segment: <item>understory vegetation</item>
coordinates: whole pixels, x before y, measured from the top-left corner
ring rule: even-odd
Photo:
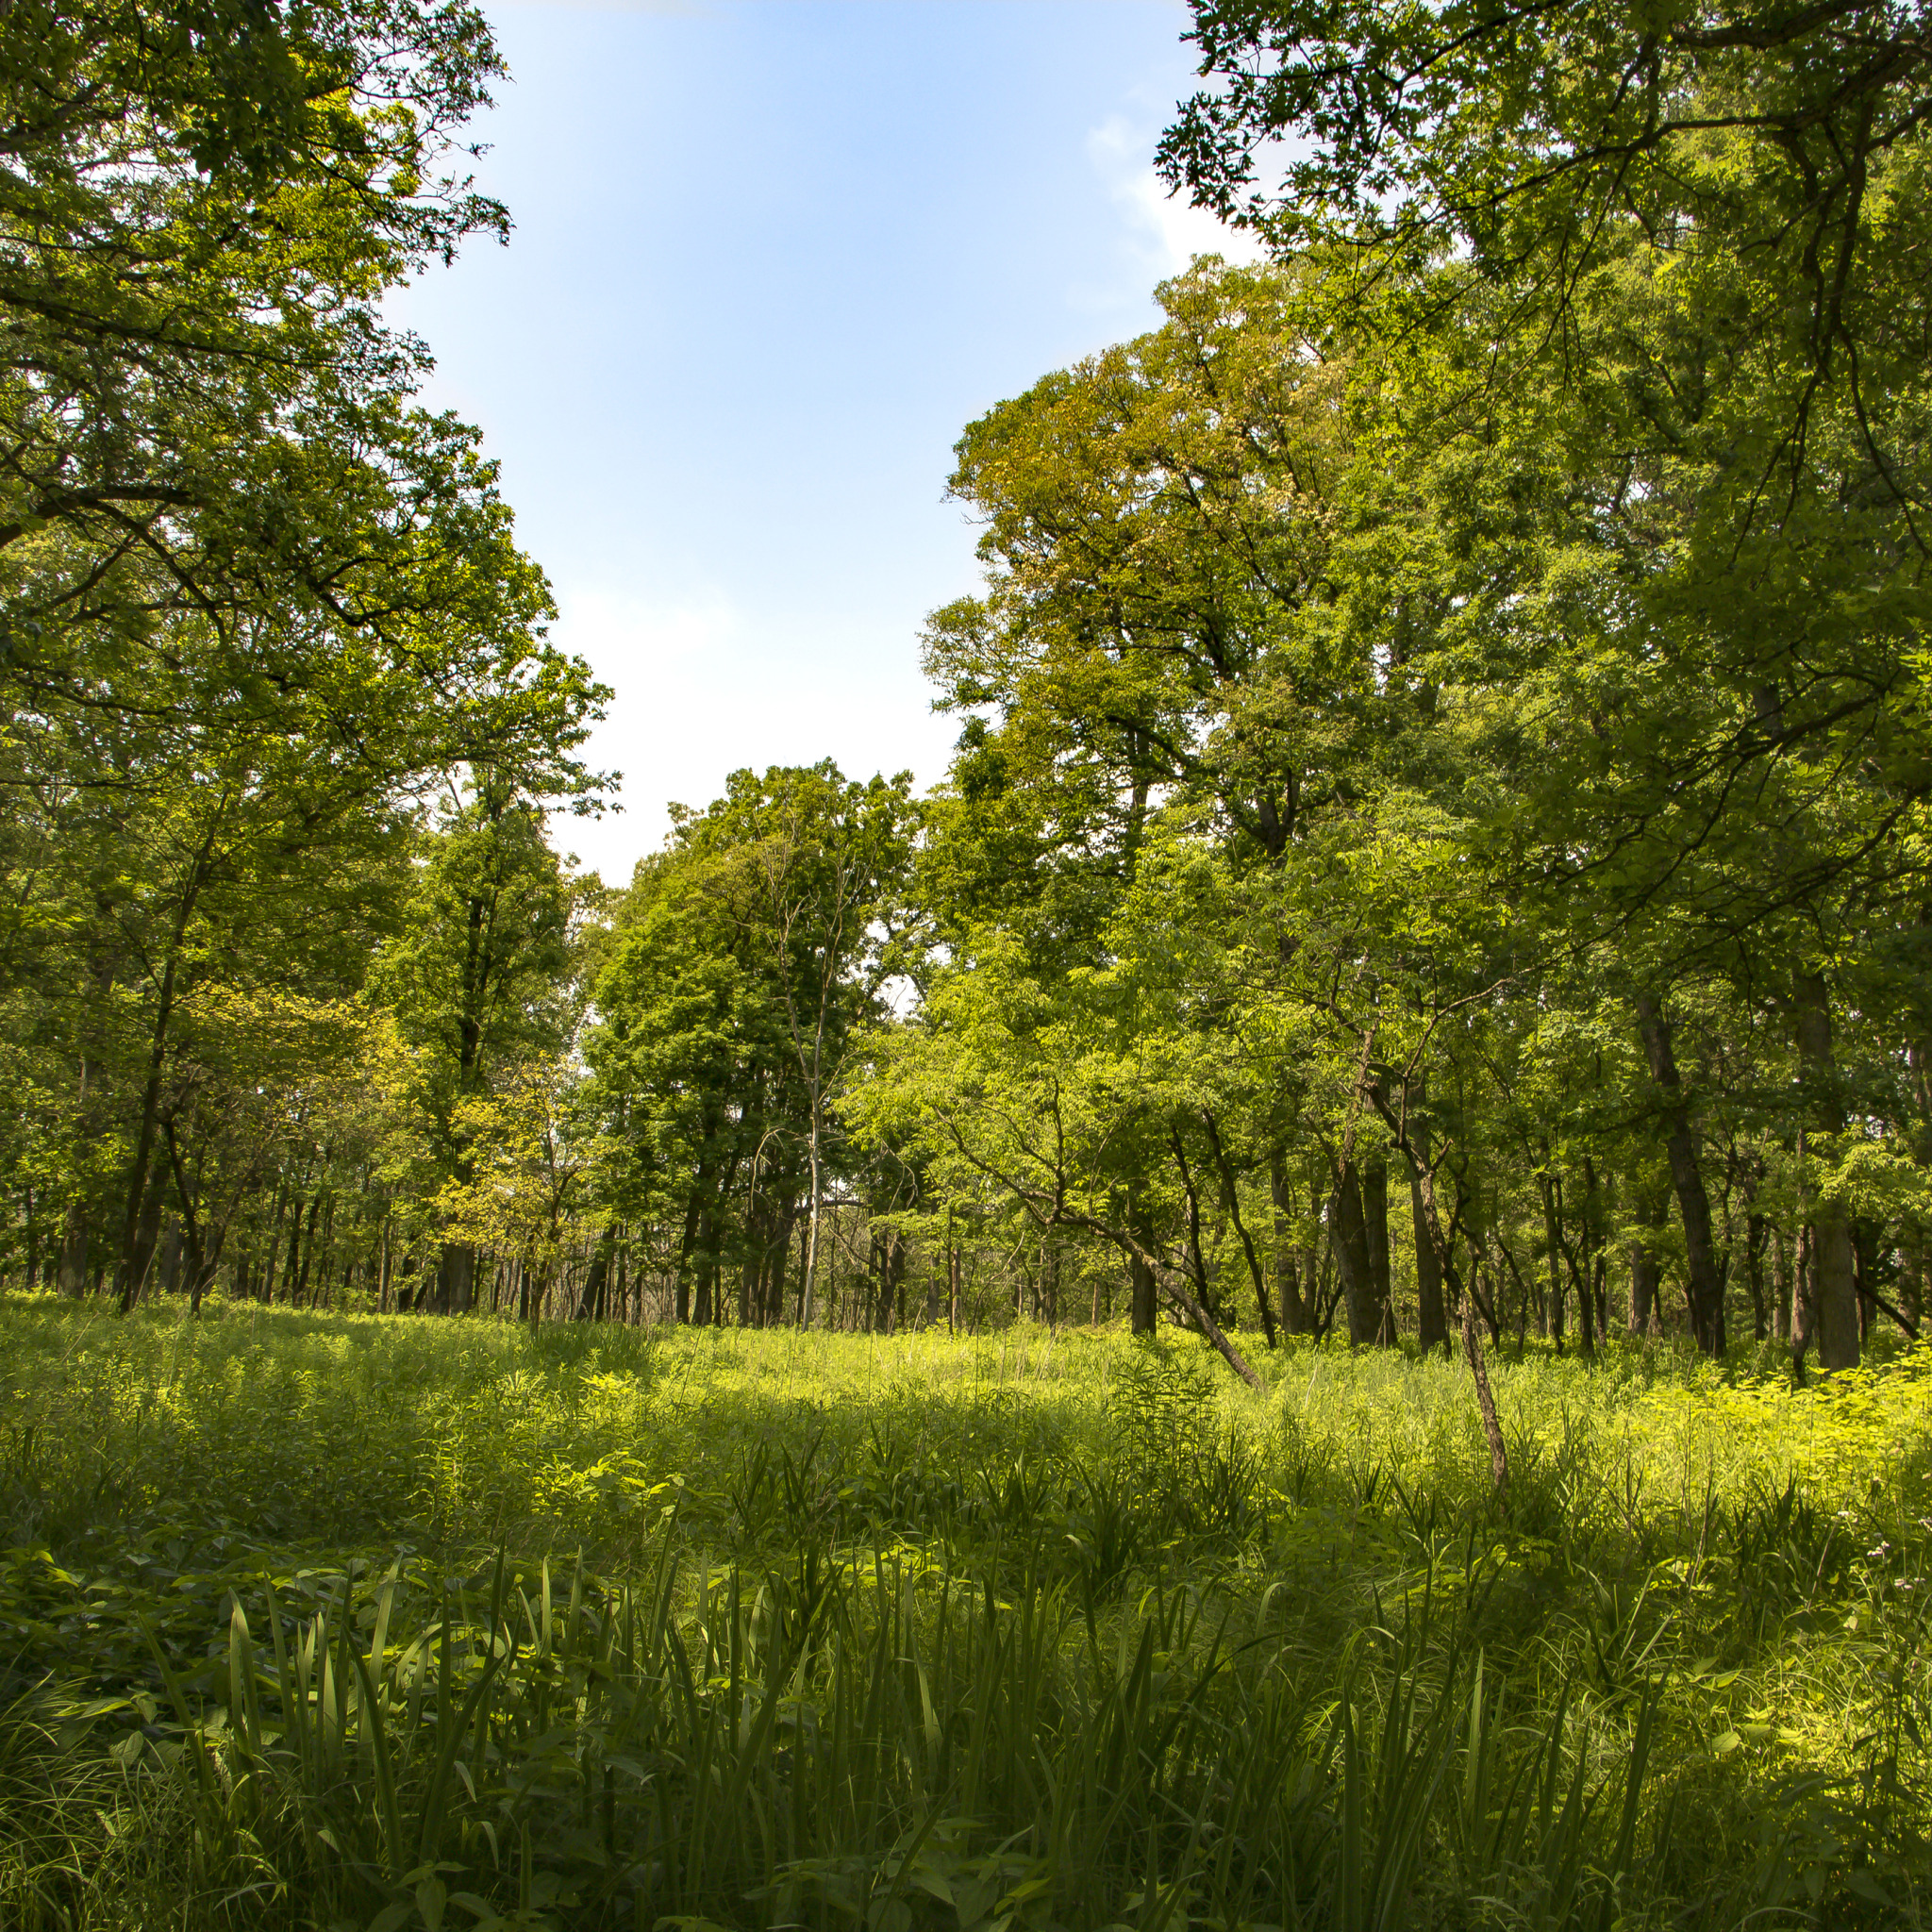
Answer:
[[[0,1668],[5,1674],[0,1922],[11,1926],[654,1926],[937,1928],[1919,1925],[1931,1899],[1927,1553],[1932,1550],[1932,1355],[1918,1347],[1800,1390],[1781,1367],[1620,1343],[1588,1365],[1531,1342],[1491,1364],[1511,1480],[1496,1491],[1461,1365],[1407,1352],[1292,1342],[1265,1357],[1258,1390],[1225,1375],[1200,1338],[1014,1326],[990,1337],[841,1335],[330,1316],[235,1304],[114,1316],[42,1295],[5,1307]]]

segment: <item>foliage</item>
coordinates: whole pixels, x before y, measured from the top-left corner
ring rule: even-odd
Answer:
[[[210,1200],[241,1191],[279,1238],[290,1205],[320,1200],[305,1159],[269,1164],[239,1154],[221,1128],[262,1096],[195,1031],[196,1011],[335,1002],[334,1027],[351,1031],[371,952],[399,938],[428,795],[480,771],[525,797],[591,806],[597,783],[575,755],[606,693],[543,634],[552,602],[541,572],[515,549],[511,517],[471,426],[414,405],[425,352],[381,321],[384,291],[476,230],[502,234],[508,218],[462,175],[458,131],[502,67],[482,15],[460,4],[203,5],[163,9],[107,3],[10,10],[0,29],[10,127],[0,170],[0,429],[8,451],[0,513],[0,1048],[25,1104],[0,1130],[0,1158],[25,1238],[15,1271],[133,1300],[187,1262],[191,1295],[218,1269],[246,1281],[244,1257],[209,1235]],[[299,1078],[267,1110],[306,1110]]]
[[[801,1321],[810,1321],[827,1181],[852,1178],[857,1168],[830,1104],[884,1009],[884,984],[901,963],[897,934],[914,821],[909,774],[849,782],[829,760],[812,768],[733,773],[724,794],[702,813],[679,807],[668,851],[638,867],[596,991],[599,1020],[586,1041],[585,1118],[598,1129],[604,1199],[621,1213],[682,1227],[672,1264],[676,1318],[696,1320],[723,1320],[725,1266],[741,1270],[740,1325],[780,1317],[790,1229],[803,1216],[807,1227],[798,1299]]]

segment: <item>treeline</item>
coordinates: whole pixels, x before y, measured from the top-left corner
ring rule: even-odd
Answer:
[[[371,291],[496,216],[428,154],[495,63],[479,19],[446,8],[379,42],[354,10],[302,16],[314,90],[269,84],[245,126],[208,119],[237,83],[192,31],[108,114],[51,117],[36,226],[17,230],[7,582],[5,1262],[10,1276],[133,1302],[152,1291],[724,1324],[1176,1319],[1206,1333],[1237,1370],[1285,1334],[1463,1346],[1676,1330],[1711,1354],[1748,1337],[1844,1367],[1876,1329],[1919,1334],[1932,1227],[1928,302],[1922,48],[1879,9],[1823,8],[1762,32],[1461,9],[1324,11],[1323,60],[1294,8],[1197,9],[1212,85],[1167,137],[1173,177],[1270,240],[1268,267],[1203,262],[1163,290],[1160,328],[1043,381],[966,430],[952,488],[982,525],[983,592],[933,615],[925,664],[962,729],[950,775],[927,796],[823,766],[739,773],[617,891],[574,874],[549,842],[557,808],[600,796],[574,752],[604,694],[541,641],[548,605],[465,429],[409,406],[414,347],[383,334]],[[201,307],[147,317],[140,279],[84,281],[51,239],[104,225]],[[94,333],[60,387],[38,336],[35,275]],[[122,74],[112,13],[43,56]],[[1258,176],[1283,128],[1302,133],[1279,193]],[[141,126],[144,174],[92,165]]]

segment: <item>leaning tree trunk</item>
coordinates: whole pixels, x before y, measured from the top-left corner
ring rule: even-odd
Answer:
[[[1473,1285],[1466,1290],[1457,1277],[1450,1243],[1440,1214],[1431,1168],[1417,1158],[1417,1151],[1404,1121],[1398,1118],[1379,1085],[1369,1088],[1369,1098],[1390,1130],[1394,1144],[1407,1159],[1422,1202],[1424,1230],[1442,1279],[1460,1301],[1462,1342],[1470,1365],[1490,1457],[1492,1485],[1498,1493],[1506,1490],[1509,1479],[1507,1449],[1474,1317]]]
[[[1186,1286],[1186,1274],[1171,1270],[1165,1288],[1191,1325],[1205,1337],[1228,1365],[1250,1388],[1259,1391],[1262,1386],[1258,1377],[1205,1306],[1194,1298]]]

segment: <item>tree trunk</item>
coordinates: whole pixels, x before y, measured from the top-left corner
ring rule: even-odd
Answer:
[[[1674,1059],[1671,1027],[1659,1003],[1646,992],[1636,997],[1640,1034],[1658,1093],[1666,1132],[1666,1150],[1685,1233],[1688,1276],[1687,1291],[1693,1338],[1699,1350],[1707,1355],[1722,1354],[1724,1344],[1722,1280],[1715,1260],[1708,1199],[1700,1170],[1689,1098],[1684,1090]]]
[[[1803,1358],[1813,1343],[1816,1332],[1815,1274],[1816,1228],[1810,1221],[1802,1223],[1797,1235],[1790,1341],[1801,1380]]]
[[[764,1224],[758,1211],[748,1212],[744,1233],[745,1250],[740,1272],[737,1299],[737,1324],[741,1330],[751,1327],[754,1318],[754,1308],[758,1300],[758,1288],[763,1264]]]
[[[1596,1341],[1601,1331],[1600,1292],[1604,1270],[1602,1251],[1604,1241],[1602,1203],[1596,1170],[1588,1154],[1583,1160],[1585,1193],[1579,1241],[1581,1262],[1574,1251],[1566,1247],[1565,1256],[1578,1297],[1580,1350],[1586,1359],[1594,1359]]]
[[[1916,1217],[1907,1215],[1900,1230],[1898,1248],[1900,1261],[1899,1298],[1902,1308],[1923,1326],[1924,1317],[1926,1241],[1924,1226]]]
[[[1222,1186],[1222,1205],[1236,1230],[1247,1266],[1268,1347],[1272,1350],[1276,1344],[1275,1323],[1269,1297],[1267,1279],[1257,1249],[1240,1213],[1238,1186],[1232,1165],[1226,1155],[1212,1114],[1204,1108],[1203,1114],[1210,1146],[1220,1172]]]
[[[905,1243],[896,1230],[889,1230],[881,1240],[879,1331],[888,1335],[897,1332],[904,1324],[902,1302],[905,1267]]]
[[[1129,1251],[1130,1302],[1131,1333],[1138,1335],[1154,1333],[1158,1312],[1157,1279],[1153,1266],[1140,1250],[1152,1248],[1152,1236],[1144,1215],[1130,1195],[1128,1206],[1127,1225],[1137,1246]]]
[[[1332,1246],[1341,1276],[1352,1346],[1371,1345],[1384,1341],[1386,1308],[1376,1299],[1371,1240],[1358,1172],[1354,1160],[1341,1164],[1330,1200],[1328,1217]]]
[[[1561,1235],[1556,1181],[1545,1171],[1539,1178],[1545,1222],[1548,1302],[1544,1332],[1553,1341],[1557,1357],[1563,1354],[1566,1294],[1561,1270]]]
[[[437,1274],[435,1293],[437,1309],[445,1315],[467,1313],[473,1305],[475,1257],[475,1246],[467,1243],[444,1243],[441,1249]]]
[[[1294,1202],[1283,1150],[1277,1146],[1270,1150],[1270,1186],[1274,1216],[1274,1275],[1282,1329],[1290,1335],[1307,1335],[1313,1328],[1312,1314],[1304,1293],[1300,1250],[1293,1238]]]
[[[765,1258],[763,1277],[763,1303],[760,1324],[767,1327],[781,1325],[785,1319],[785,1302],[789,1274],[791,1234],[798,1219],[796,1203],[787,1200],[779,1219],[776,1234],[769,1244]]]
[[[105,1133],[107,1095],[99,1053],[102,1012],[116,979],[113,957],[98,952],[91,958],[89,974],[94,1000],[83,1008],[79,1077],[74,1118],[75,1138],[80,1145],[91,1146]],[[90,1212],[82,1175],[70,1176],[84,1189],[65,1208],[56,1277],[60,1293],[78,1299],[88,1294],[91,1261],[99,1263],[90,1253]],[[104,1230],[96,1224],[92,1238],[97,1247]]]
[[[1627,1331],[1634,1336],[1648,1336],[1654,1328],[1660,1268],[1653,1242],[1641,1240],[1632,1242],[1630,1250],[1630,1291]],[[1665,1215],[1665,1203],[1656,1194],[1642,1194],[1638,1205],[1638,1225],[1651,1231],[1661,1228]]]
[[[716,1236],[710,1209],[707,1208],[700,1218],[698,1252],[696,1261],[696,1291],[692,1320],[699,1326],[711,1326],[718,1269],[715,1246]]]
[[[190,1313],[197,1316],[205,1295],[216,1279],[226,1230],[225,1224],[217,1224],[210,1235],[197,1244],[190,1285]]]
[[[23,1183],[23,1206],[25,1241],[24,1287],[31,1293],[40,1284],[41,1261],[40,1224],[36,1212],[35,1193],[31,1182]]]
[[[290,1209],[288,1248],[284,1256],[281,1289],[282,1299],[291,1307],[295,1306],[296,1288],[303,1238],[303,1213],[308,1201],[298,1193],[293,1199]]]
[[[84,1203],[76,1199],[69,1204],[65,1215],[58,1265],[58,1285],[62,1295],[79,1298],[86,1292],[89,1252],[87,1215]]]
[[[182,1226],[178,1220],[170,1219],[160,1244],[158,1262],[161,1292],[170,1296],[177,1292],[181,1284],[185,1241]]]
[[[301,1265],[291,1300],[295,1307],[308,1307],[308,1287],[316,1255],[317,1240],[317,1218],[322,1209],[326,1191],[320,1189],[310,1201],[303,1238]]]
[[[675,1321],[680,1325],[688,1324],[691,1319],[691,1272],[693,1255],[697,1247],[700,1224],[703,1212],[702,1192],[709,1181],[702,1160],[686,1207],[685,1220],[675,1263],[673,1291]]]
[[[1190,1326],[1205,1336],[1232,1370],[1251,1388],[1259,1391],[1261,1384],[1257,1374],[1234,1346],[1208,1308],[1194,1301],[1185,1288],[1174,1288],[1170,1281],[1167,1291],[1172,1299],[1179,1303]]]
[[[1820,1367],[1829,1370],[1857,1366],[1860,1357],[1854,1242],[1849,1210],[1843,1201],[1826,1196],[1816,1201],[1811,1217],[1814,1231],[1811,1311]],[[1833,1050],[1827,994],[1823,975],[1801,973],[1794,982],[1794,1024],[1801,1074],[1813,1124],[1827,1134],[1840,1133],[1844,1121]]]
[[[1465,1354],[1470,1365],[1490,1455],[1492,1487],[1497,1492],[1507,1489],[1508,1474],[1507,1451],[1474,1321],[1472,1296],[1466,1293],[1461,1298],[1461,1331]]]
[[[811,1325],[813,1290],[820,1241],[822,1176],[821,1170],[819,1107],[816,1086],[811,1090],[811,1114],[808,1140],[809,1189],[809,1214],[800,1307],[800,1326],[808,1328]]]
[[[604,1319],[610,1266],[615,1245],[615,1230],[613,1224],[607,1226],[599,1238],[587,1274],[583,1291],[575,1309],[575,1319],[585,1321],[600,1321]]]
[[[800,1273],[799,1294],[796,1306],[796,1313],[799,1326],[803,1327],[808,1286],[810,1227],[808,1219],[807,1224],[800,1229]]]
[[[1773,1296],[1771,1314],[1772,1334],[1774,1341],[1789,1345],[1792,1336],[1793,1286],[1790,1249],[1785,1233],[1774,1230],[1771,1237]]]
[[[140,1292],[153,1249],[152,1236],[148,1240],[145,1253],[138,1252],[160,1111],[159,1097],[175,1001],[178,963],[201,890],[207,882],[214,845],[228,802],[224,793],[184,882],[163,969],[152,1030],[134,1160],[129,1177],[121,1264],[123,1274],[122,1312],[127,1311]]]
[[[1492,1486],[1499,1493],[1507,1489],[1508,1476],[1507,1449],[1474,1320],[1473,1294],[1463,1291],[1456,1273],[1450,1245],[1437,1205],[1432,1170],[1416,1157],[1416,1148],[1378,1086],[1370,1090],[1370,1098],[1389,1128],[1398,1150],[1405,1155],[1422,1195],[1426,1234],[1445,1283],[1460,1301],[1463,1347],[1470,1364],[1490,1457]]]
[[[129,1312],[141,1293],[153,1250],[152,1237],[142,1242],[154,1151],[158,1125],[160,1091],[174,999],[176,961],[173,949],[164,968],[152,1035],[134,1158],[129,1176],[121,1260],[121,1312]],[[184,907],[181,923],[183,929],[193,901],[190,896]],[[175,944],[177,950],[184,933],[177,928]]]
[[[1753,1211],[1747,1215],[1746,1284],[1752,1304],[1754,1340],[1762,1343],[1769,1331],[1763,1278],[1763,1260],[1769,1223],[1763,1213]]]
[[[1390,1268],[1387,1157],[1377,1150],[1361,1163],[1362,1200],[1367,1241],[1367,1258],[1373,1307],[1376,1314],[1376,1330],[1374,1339],[1380,1345],[1393,1345],[1396,1336]]]
[[[1213,1301],[1200,1238],[1200,1221],[1198,1198],[1180,1136],[1175,1132],[1171,1134],[1171,1147],[1175,1157],[1186,1206],[1187,1271],[1195,1284],[1200,1305],[1213,1313]]]
[[[1856,1299],[1861,1341],[1869,1341],[1872,1324],[1878,1309],[1876,1274],[1878,1248],[1878,1229],[1869,1218],[1858,1217],[1852,1224],[1855,1268]]]
[[[165,1188],[165,1173],[156,1164],[148,1174],[133,1232],[133,1240],[123,1257],[120,1307],[123,1313],[128,1312],[143,1296],[153,1271],[160,1229]]]
[[[1426,1128],[1411,1126],[1415,1149],[1406,1161],[1408,1170],[1412,1228],[1418,1290],[1419,1341],[1425,1353],[1440,1343],[1448,1354],[1450,1346],[1448,1324],[1443,1301],[1441,1266],[1426,1228],[1418,1169],[1428,1159]]]

